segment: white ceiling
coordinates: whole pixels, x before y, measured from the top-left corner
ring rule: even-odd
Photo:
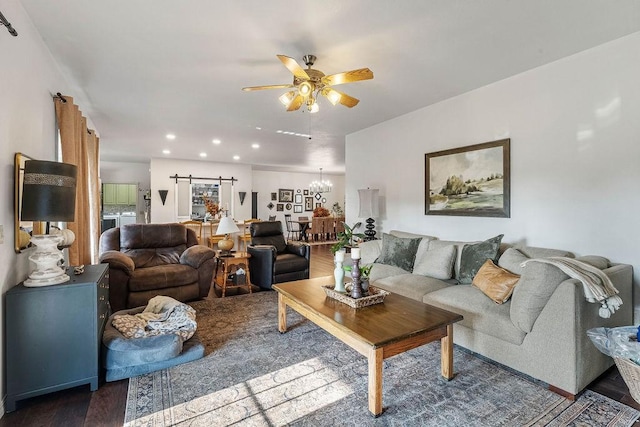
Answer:
[[[344,172],[344,135],[640,30],[640,0],[562,0],[417,0],[413,1],[329,0],[318,1],[252,0],[121,0],[99,1],[75,0],[20,0],[73,88],[68,94],[93,121],[101,138],[102,160],[147,162],[152,156],[202,160],[198,153],[206,151],[208,161],[232,162],[233,154],[257,169]],[[290,83],[293,78],[275,54],[292,56],[302,65],[303,54],[316,54],[315,68],[329,74],[368,66],[375,74],[374,80],[343,85],[338,88],[362,101],[351,109],[320,99],[320,113],[287,112],[276,98],[287,90],[241,91],[244,86]],[[312,139],[280,134],[276,130],[311,133]],[[178,135],[173,142],[165,138],[167,132]],[[214,137],[223,140],[219,147],[212,144]],[[166,147],[172,151],[169,157],[161,153]],[[255,141],[261,145],[257,150],[250,148]]]

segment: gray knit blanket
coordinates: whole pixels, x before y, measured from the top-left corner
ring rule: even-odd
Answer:
[[[150,299],[148,304],[143,312],[133,315],[126,314],[122,315],[114,315],[112,324],[116,329],[122,333],[125,338],[140,338],[168,334],[175,334],[181,337],[186,341],[194,334],[197,328],[196,317],[196,313],[194,309],[188,305],[167,296],[157,296]]]
[[[608,318],[623,304],[622,300],[618,295],[619,291],[615,287],[607,275],[601,270],[589,264],[571,258],[563,257],[549,257],[545,258],[530,259],[520,264],[524,267],[529,262],[537,262],[550,264],[557,267],[570,277],[579,280],[582,284],[586,300],[592,303],[600,303],[599,316],[603,318]]]

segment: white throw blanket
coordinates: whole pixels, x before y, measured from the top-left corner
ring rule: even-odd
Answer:
[[[600,303],[599,316],[603,318],[609,318],[623,303],[620,297],[616,295],[620,292],[614,286],[608,276],[601,270],[589,264],[571,258],[563,257],[550,257],[546,258],[530,259],[521,264],[522,268],[529,262],[538,262],[550,264],[556,266],[570,277],[578,280],[583,284],[583,288],[586,300],[593,303]]]
[[[172,298],[165,296],[156,296],[151,299],[143,312],[133,315],[119,315],[115,316],[112,322],[113,326],[117,329],[127,338],[139,338],[165,334],[176,334],[180,336],[185,340],[191,338],[197,329],[196,316],[195,310],[191,307]]]

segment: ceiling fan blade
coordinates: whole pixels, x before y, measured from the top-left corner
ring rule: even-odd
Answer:
[[[300,107],[304,102],[304,98],[302,95],[298,94],[289,104],[287,108],[287,111],[294,111],[300,108]]]
[[[308,74],[304,70],[297,62],[296,60],[290,57],[283,55],[277,55],[277,56],[289,70],[294,76],[302,79],[309,80],[310,78]]]
[[[330,102],[334,105],[337,103],[340,103],[346,107],[351,108],[355,106],[359,103],[359,99],[355,98],[331,88],[324,88],[321,93],[328,98]]]
[[[273,89],[290,88],[294,86],[291,84],[281,84],[279,85],[269,85],[263,86],[245,87],[241,89],[244,91],[252,91],[268,89]]]
[[[365,80],[373,79],[373,72],[367,68],[363,68],[325,76],[320,80],[327,86],[332,86],[347,83]]]

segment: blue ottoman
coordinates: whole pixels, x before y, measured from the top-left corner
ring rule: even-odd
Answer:
[[[190,339],[183,343],[182,338],[174,334],[141,338],[127,339],[112,325],[113,315],[134,314],[142,312],[145,307],[138,307],[132,309],[122,310],[115,313],[108,319],[102,339],[102,357],[103,365],[106,370],[106,382],[113,381],[136,376],[163,369],[187,362],[199,359],[204,356],[204,347],[197,335],[197,331]]]

